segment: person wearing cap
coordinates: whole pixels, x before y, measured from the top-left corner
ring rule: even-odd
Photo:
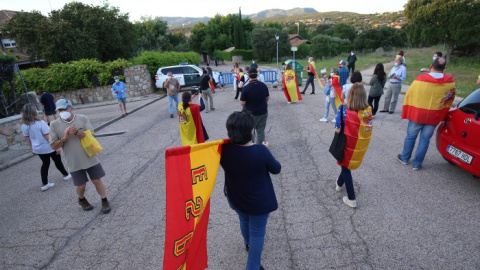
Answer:
[[[172,72],[168,72],[167,74],[167,78],[165,82],[165,87],[167,90],[168,99],[169,103],[169,110],[170,118],[173,118],[174,116],[173,114],[176,107],[178,107],[178,94],[180,91],[180,84],[176,78],[174,78]],[[175,109],[173,104],[174,100],[176,104]]]
[[[59,114],[60,118],[53,121],[50,126],[49,139],[52,149],[56,150],[62,148],[64,152],[66,162],[69,167],[78,198],[78,202],[84,211],[89,211],[94,208],[85,197],[85,193],[86,183],[91,180],[101,198],[102,204],[101,212],[105,214],[109,213],[111,209],[107,199],[104,185],[101,178],[105,176],[105,172],[96,155],[90,157],[83,148],[80,140],[85,137],[85,131],[89,130],[93,133],[94,130],[87,116],[73,113],[73,106],[69,99],[61,99],[56,102],[56,107]]]
[[[249,68],[253,68],[258,69],[258,65],[256,64],[255,59],[252,59],[252,63]]]
[[[401,91],[402,86],[402,82],[406,79],[407,72],[406,68],[403,64],[404,57],[397,57],[394,66],[389,73],[388,76],[389,83],[386,91],[384,105],[384,109],[380,111],[381,113],[386,112],[393,114],[397,105],[398,97]]]
[[[120,109],[121,109],[122,117],[124,117],[128,114],[126,110],[126,102],[127,92],[126,94],[127,88],[125,84],[126,83],[121,82],[119,76],[114,76],[115,82],[112,86],[112,94],[117,98]]]
[[[303,91],[302,90],[301,94],[305,94],[307,88],[310,84],[312,86],[312,90],[310,94],[315,94],[315,91],[314,78],[316,74],[316,68],[314,60],[313,62],[313,57],[309,57],[308,61],[309,63],[308,70],[307,68],[308,74],[308,76],[306,84]]]
[[[240,100],[240,105],[244,106],[243,110],[253,115],[254,123],[254,128],[257,134],[255,144],[261,144],[265,142],[265,130],[268,114],[268,106],[269,94],[268,87],[264,83],[259,81],[257,77],[258,76],[257,69],[254,68],[249,70],[249,84],[244,87],[241,93]]]
[[[340,78],[339,83],[342,88],[345,83],[346,83],[349,76],[349,72],[348,68],[345,67],[346,62],[343,60],[341,60],[338,64],[338,65],[340,68],[338,70],[338,75]]]

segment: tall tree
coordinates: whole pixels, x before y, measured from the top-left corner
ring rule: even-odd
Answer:
[[[278,34],[280,35],[278,45],[279,53],[279,57],[284,56],[289,54],[290,45],[287,32],[279,30],[275,28],[256,28],[251,32],[251,36],[252,48],[254,56],[260,60],[266,61],[270,61],[276,58],[276,42],[275,35]]]
[[[141,17],[140,21],[134,24],[136,32],[137,38],[136,43],[137,41],[136,47],[137,51],[151,50],[160,51],[164,51],[169,50],[173,47],[169,39],[165,36],[168,28],[167,22],[158,17],[154,18],[146,17]]]
[[[350,25],[343,23],[337,23],[339,24],[335,24],[327,30],[326,29],[326,34],[344,39],[347,39],[353,42],[357,35],[357,33],[354,27]]]
[[[406,4],[404,12],[408,22],[405,28],[409,42],[413,45],[422,45],[434,43],[444,43],[447,47],[447,57],[449,57],[453,49],[465,47],[472,44],[480,45],[480,24],[478,14],[480,14],[480,1],[476,0],[411,0]]]

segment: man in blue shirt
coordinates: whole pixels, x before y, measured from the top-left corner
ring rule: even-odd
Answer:
[[[349,76],[349,72],[348,68],[345,67],[346,62],[343,60],[341,60],[337,65],[341,67],[338,70],[338,74],[340,78],[339,81],[340,86],[343,87],[344,84],[346,83]]]
[[[405,66],[403,65],[404,61],[404,57],[397,57],[395,61],[395,65],[388,74],[388,78],[389,82],[385,96],[384,109],[379,112],[389,112],[389,114],[393,114],[395,110],[399,95],[401,91],[402,86],[402,82],[406,79],[407,72]]]
[[[128,114],[126,110],[126,102],[127,92],[126,94],[127,89],[126,84],[120,81],[118,76],[114,76],[115,82],[112,86],[112,94],[117,97],[118,103],[122,113],[122,117],[124,117]]]

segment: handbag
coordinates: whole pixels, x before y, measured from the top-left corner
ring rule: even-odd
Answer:
[[[339,133],[335,132],[334,137],[330,146],[329,151],[337,161],[341,163],[343,161],[344,155],[344,151],[345,147],[346,137],[344,133],[344,127],[343,110],[343,106],[342,104],[339,108],[340,112],[341,128]]]
[[[95,138],[92,134],[90,130],[85,130],[87,131],[84,131],[85,136],[81,139],[81,144],[83,148],[89,157],[91,157],[94,155],[98,154],[103,149],[100,144]]]

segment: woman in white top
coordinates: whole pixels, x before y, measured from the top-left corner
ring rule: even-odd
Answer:
[[[50,157],[54,162],[56,167],[62,174],[65,181],[71,179],[71,175],[66,170],[62,162],[60,154],[60,150],[55,151],[50,147],[49,138],[49,128],[45,122],[39,118],[36,108],[34,104],[29,103],[23,106],[22,111],[22,133],[26,141],[28,142],[33,153],[39,156],[42,161],[41,174],[42,185],[41,190],[44,191],[54,186],[54,183],[50,183],[48,180],[48,173],[50,162]]]
[[[348,93],[350,89],[353,85],[354,84],[358,82],[359,83],[361,83],[363,79],[361,74],[359,71],[355,71],[350,78],[350,84],[345,84],[342,89],[342,97],[344,100],[345,105],[347,103],[347,99]]]

